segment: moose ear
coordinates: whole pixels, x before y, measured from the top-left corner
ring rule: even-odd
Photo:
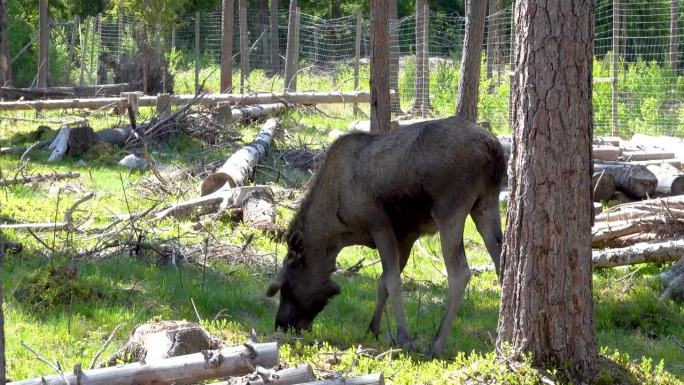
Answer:
[[[290,250],[298,254],[302,252],[303,252],[303,238],[302,234],[300,230],[294,230],[289,236],[287,241],[289,246]]]
[[[282,285],[282,283],[278,280],[272,282],[269,286],[266,291],[266,295],[269,297],[273,297],[280,289]]]

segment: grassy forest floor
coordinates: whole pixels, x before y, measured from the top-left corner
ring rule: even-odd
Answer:
[[[199,320],[206,329],[232,344],[245,342],[254,328],[260,341],[280,341],[282,362],[292,365],[310,362],[319,376],[340,372],[351,375],[382,371],[393,384],[440,383],[540,383],[540,374],[524,365],[511,369],[493,360],[500,290],[494,271],[477,273],[469,284],[443,360],[423,357],[440,320],[445,303],[446,281],[437,236],[423,237],[413,251],[403,277],[405,302],[409,326],[418,350],[410,353],[393,350],[393,320],[384,318],[381,336],[377,341],[366,332],[375,302],[375,284],[380,272],[376,251],[361,247],[346,247],[338,261],[342,270],[364,260],[364,267],[356,273],[335,276],[343,291],[317,318],[312,332],[300,338],[272,331],[277,299],[266,298],[264,291],[286,253],[284,244],[268,234],[223,217],[218,220],[183,220],[167,219],[154,223],[145,220],[124,228],[118,238],[167,245],[174,244],[196,258],[167,258],[148,250],[84,255],[98,240],[98,234],[88,233],[5,231],[5,239],[24,244],[23,252],[5,255],[3,274],[8,377],[15,380],[52,373],[50,367],[40,363],[21,345],[22,341],[48,359],[58,360],[65,369],[81,362],[86,367],[117,325],[122,325],[100,360],[108,357],[122,346],[135,325],[155,319]],[[632,384],[675,384],[684,382],[684,307],[671,301],[658,302],[661,289],[655,276],[669,266],[646,265],[602,270],[594,272],[595,330],[602,354],[626,367]],[[102,228],[112,222],[115,214],[133,213],[198,196],[198,182],[192,179],[161,187],[149,172],[129,172],[115,163],[127,153],[123,150],[92,160],[69,159],[48,164],[46,149],[33,152],[25,168],[30,174],[73,171],[81,173],[78,179],[5,187],[0,190],[0,222],[58,222],[74,201],[92,191],[96,197],[82,205],[74,219],[88,228]],[[320,112],[288,112],[282,119],[286,138],[277,141],[255,176],[255,182],[274,186],[278,205],[277,224],[286,227],[311,172],[287,167],[282,155],[286,150],[322,149],[333,140],[332,132],[344,131],[353,118],[349,109],[333,108]],[[211,147],[181,134],[152,149],[151,153],[159,164],[189,167],[228,156],[257,132],[258,124],[237,127],[241,140]],[[31,144],[37,139],[30,136],[39,123],[0,119],[0,146]],[[466,253],[471,267],[491,263],[478,233],[469,218],[465,233]],[[93,114],[87,120],[94,129],[127,124],[124,118]],[[20,166],[19,156],[0,155],[0,170],[3,178],[12,177]],[[620,375],[606,371],[601,383],[623,383]],[[35,112],[10,116],[35,119]],[[63,113],[49,113],[46,118],[64,117]],[[143,109],[143,119],[152,112]],[[205,242],[211,252],[202,252]]]

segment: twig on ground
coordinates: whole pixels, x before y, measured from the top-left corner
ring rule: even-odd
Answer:
[[[100,356],[105,350],[112,340],[118,330],[122,325],[123,324],[118,324],[114,329],[107,339],[103,345],[98,351],[93,358],[89,367],[89,369],[94,369],[97,360]]]
[[[40,361],[48,365],[59,375],[66,385],[71,385],[64,375],[64,374],[58,365],[58,363],[56,364],[49,361],[41,356],[31,348],[22,340],[20,344],[31,353]]]

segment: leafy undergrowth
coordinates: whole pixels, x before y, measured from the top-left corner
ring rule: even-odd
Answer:
[[[123,253],[88,255],[82,253],[97,242],[97,234],[87,234],[5,232],[6,239],[24,244],[22,253],[6,255],[3,273],[8,366],[8,377],[15,380],[51,373],[51,369],[37,361],[21,344],[21,340],[48,359],[58,360],[65,369],[81,362],[86,367],[117,324],[122,326],[100,359],[105,359],[121,346],[135,325],[154,319],[199,319],[208,330],[232,344],[245,342],[254,328],[260,341],[280,341],[282,362],[291,365],[310,363],[320,377],[336,373],[352,375],[381,371],[391,384],[432,384],[465,383],[534,384],[562,378],[563,373],[535,371],[528,363],[499,362],[493,357],[500,293],[496,275],[490,270],[475,275],[470,282],[443,359],[428,359],[423,355],[440,322],[445,303],[446,279],[437,236],[424,236],[416,246],[403,277],[406,313],[417,351],[404,353],[393,346],[394,317],[384,318],[380,336],[377,340],[365,332],[375,304],[375,285],[381,269],[375,251],[360,247],[349,247],[341,253],[340,268],[348,268],[363,259],[364,266],[358,273],[336,275],[342,291],[316,320],[312,332],[300,337],[272,331],[277,300],[263,294],[284,253],[284,246],[272,236],[226,220],[205,222],[198,228],[189,220],[164,220],[154,224],[139,223],[135,234],[150,242],[172,239],[195,244],[231,244],[246,252],[240,262],[208,254],[205,267],[194,260],[171,260],[153,252],[130,249]],[[594,274],[597,341],[602,349],[600,384],[675,384],[684,379],[684,308],[673,302],[657,302],[660,288],[654,277],[667,266],[650,266],[601,270]],[[73,215],[78,223],[90,228],[110,224],[115,213],[139,212],[156,204],[161,193],[144,187],[148,173],[123,171],[114,164],[95,161],[66,160],[57,164],[46,163],[47,153],[37,151],[28,164],[30,172],[80,171],[79,179],[12,187],[0,190],[0,221],[45,222],[60,220],[71,203],[92,190],[97,195]],[[314,114],[289,113],[283,119],[289,131],[254,176],[258,183],[270,183],[279,192],[278,225],[286,226],[293,213],[292,209],[311,173],[287,168],[279,150],[307,146],[318,150],[331,141],[335,131],[343,131],[353,117],[348,114],[337,120]],[[181,137],[152,152],[158,162],[188,166],[221,158],[232,148],[206,148],[191,139]],[[489,258],[471,220],[467,223],[465,237],[466,252],[471,266],[489,264]],[[36,124],[1,124],[0,146],[26,144],[36,139],[25,134],[35,129]],[[13,175],[19,161],[15,156],[0,156],[2,176]],[[165,195],[161,204],[196,196],[196,186],[189,184],[188,191]],[[243,142],[248,142],[257,129],[256,125],[242,128]],[[93,127],[104,127],[116,123],[109,120],[90,119]]]

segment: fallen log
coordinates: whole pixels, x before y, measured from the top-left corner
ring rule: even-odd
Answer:
[[[593,200],[596,202],[608,201],[612,198],[615,192],[615,181],[612,175],[608,173],[605,170],[600,172],[594,172],[591,182],[591,186],[593,194]]]
[[[160,220],[170,216],[175,216],[175,217],[187,215],[195,209],[201,208],[205,208],[205,212],[215,212],[226,208],[242,206],[247,198],[256,193],[263,191],[267,191],[272,195],[270,186],[247,186],[232,188],[227,186],[208,195],[182,202],[180,202],[157,213],[153,219]]]
[[[255,191],[246,198],[245,199],[242,205],[243,209],[243,222],[254,225],[271,224],[275,223],[276,212],[276,208],[272,192],[269,188],[268,190]]]
[[[677,195],[684,194],[684,174],[673,167],[668,165],[663,165],[659,166],[651,165],[646,168],[655,175],[658,181],[656,188],[656,193],[667,195]]]
[[[225,381],[208,384],[209,385],[290,385],[294,385],[314,381],[315,377],[312,367],[307,364],[295,367],[284,369],[270,373],[263,373],[251,374],[247,377],[230,379],[229,381]]]
[[[656,147],[675,154],[674,158],[684,159],[684,139],[667,136],[658,136],[658,137],[641,134],[635,134],[630,141],[631,144],[636,146],[651,147]]]
[[[337,104],[366,103],[370,103],[370,92],[352,91],[350,92],[306,92],[277,94],[269,93],[244,94],[214,94],[206,95],[196,101],[196,95],[171,95],[168,102],[172,105],[184,105],[191,102],[196,105],[214,107],[226,102],[235,105],[245,105],[283,103],[289,105]],[[127,108],[129,102],[128,97],[118,96],[120,97],[91,98],[24,101],[0,102],[0,110],[34,110],[73,109],[98,109],[110,107]],[[138,107],[151,107],[156,106],[158,96],[141,96],[138,101]],[[396,94],[392,91],[391,96]]]
[[[42,181],[49,180],[58,180],[72,178],[77,178],[81,175],[77,172],[67,172],[65,173],[43,174],[34,175],[26,177],[20,177],[9,179],[0,179],[0,186],[6,186],[18,184],[24,184]]]
[[[681,238],[684,234],[684,196],[678,196],[618,205],[596,216],[592,230],[592,246],[597,247],[621,247],[640,242],[668,238]]]
[[[271,115],[283,111],[287,108],[287,105],[282,103],[274,103],[270,104],[267,104],[233,108],[229,105],[219,105],[218,117],[217,117],[220,122],[226,124],[255,119],[265,116]]]
[[[675,157],[675,155],[673,152],[650,150],[639,150],[637,151],[623,151],[621,156],[624,161],[643,161],[656,160],[671,159]]]
[[[620,145],[620,138],[618,137],[594,137],[593,140],[593,145],[596,146],[608,146],[619,147]]]
[[[334,379],[308,382],[300,385],[384,385],[384,376],[381,374],[370,374],[366,375],[357,377],[345,378],[343,377]]]
[[[205,178],[200,187],[202,196],[208,195],[220,189],[226,184],[231,187],[237,187],[245,185],[249,177],[253,172],[260,158],[264,156],[271,143],[275,131],[279,128],[279,121],[273,118],[266,121],[257,137],[250,143],[236,152],[214,173]]]
[[[656,177],[644,166],[621,162],[594,161],[594,172],[600,172],[604,171],[613,176],[615,182],[616,188],[637,197],[646,197],[654,194],[658,181]]]
[[[617,161],[621,155],[621,151],[619,147],[607,146],[592,146],[592,158],[605,161]]]
[[[26,100],[53,98],[93,97],[107,95],[118,95],[131,87],[128,83],[121,83],[119,84],[89,85],[69,87],[53,87],[31,88],[0,87],[0,98],[11,99],[15,98],[18,99],[22,98]]]
[[[234,347],[174,357],[152,362],[138,362],[112,367],[89,370],[78,373],[64,373],[64,377],[70,384],[89,385],[160,385],[189,383],[218,378],[233,376],[241,376],[253,371],[255,366],[272,367],[278,364],[279,356],[277,343],[263,343]],[[10,382],[9,385],[64,385],[64,381],[60,375],[49,375],[25,380]]]
[[[660,281],[664,284],[665,288],[660,298],[660,300],[672,299],[680,301],[684,301],[684,258],[682,258],[670,268],[659,275]]]
[[[658,165],[656,166],[665,165],[669,165],[677,169],[677,170],[681,170],[682,166],[682,161],[678,159],[663,159],[661,160],[636,161],[631,161],[630,163],[642,165],[646,166],[653,165]]]
[[[596,250],[592,251],[592,268],[611,268],[613,267],[645,263],[660,263],[676,261],[680,259],[684,256],[684,240],[678,240],[654,243],[639,243],[627,247],[610,249]]]

